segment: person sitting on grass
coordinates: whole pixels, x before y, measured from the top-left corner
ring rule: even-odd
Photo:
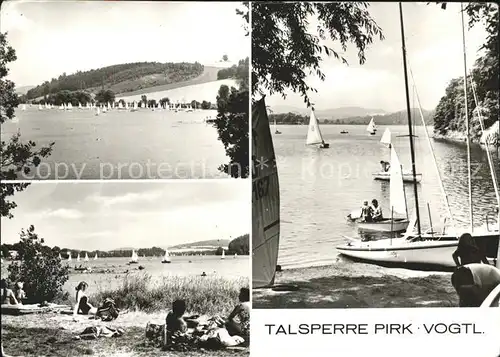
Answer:
[[[473,238],[470,233],[466,233],[461,235],[459,239],[457,248],[452,255],[454,261],[457,267],[458,266],[464,265],[472,263],[480,263],[489,264],[487,258],[479,248],[476,244]]]
[[[11,305],[19,305],[19,303],[16,298],[14,293],[10,288],[9,290],[7,282],[5,279],[1,279],[0,285],[1,303],[3,306],[4,304]]]
[[[457,268],[452,275],[451,280],[453,286],[458,294],[460,307],[480,307],[483,302],[488,296],[500,283],[500,269],[497,268],[491,265],[476,263],[471,263]]]
[[[250,292],[248,288],[241,288],[239,296],[239,302],[233,310],[225,322],[225,326],[230,336],[238,335],[246,339],[249,335],[250,323]]]
[[[88,286],[87,282],[81,281],[76,288],[76,301],[73,312],[73,316],[76,317],[77,314],[90,315],[96,315],[97,309],[90,304],[86,295],[85,291]]]
[[[172,305],[172,311],[167,314],[166,321],[166,325],[167,333],[172,334],[178,332],[183,333],[187,332],[187,324],[183,317],[186,310],[186,302],[183,300],[175,300]]]

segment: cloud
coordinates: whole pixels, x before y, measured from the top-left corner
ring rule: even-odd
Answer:
[[[75,209],[59,208],[59,209],[43,211],[42,216],[47,217],[53,218],[72,219],[79,219],[83,217],[83,214],[79,211]]]
[[[162,196],[163,191],[149,191],[151,192],[139,193],[127,193],[123,195],[117,196],[112,196],[94,195],[89,197],[89,200],[96,202],[106,207],[115,205],[132,203],[137,202],[151,202],[156,200]]]

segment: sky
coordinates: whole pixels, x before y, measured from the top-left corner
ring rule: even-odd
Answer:
[[[406,108],[398,2],[386,3],[370,3],[369,12],[376,22],[382,28],[385,39],[381,41],[377,38],[366,52],[366,63],[360,66],[357,57],[357,51],[354,45],[349,45],[345,54],[349,67],[333,57],[323,60],[321,68],[327,77],[323,83],[316,77],[308,77],[308,83],[319,91],[311,95],[316,110],[354,106],[375,109],[380,109],[391,112]],[[463,75],[462,29],[459,3],[449,3],[446,10],[433,3],[403,3],[403,9],[408,63],[412,70],[423,109],[433,109],[443,95],[448,82],[452,79]],[[477,57],[477,50],[484,41],[485,35],[483,27],[477,25],[471,30],[466,32],[467,52],[467,60],[469,69]],[[306,108],[302,98],[292,93],[284,100],[278,95],[266,96],[266,102],[271,108],[282,105]],[[325,41],[332,49],[341,51],[339,44],[331,41]],[[313,19],[310,24],[311,33],[315,33],[317,21]]]
[[[108,250],[125,247],[142,248],[156,246],[165,247],[204,240],[233,238],[250,232],[250,193],[246,180],[233,180],[213,181],[187,180],[189,181],[107,182],[103,183],[87,182],[70,183],[66,182],[34,182],[24,191],[16,194],[13,199],[19,206],[12,211],[14,219],[1,218],[1,243],[14,243],[18,241],[21,229],[33,224],[37,233],[44,238],[47,245],[86,250]]]
[[[205,3],[195,2],[172,2],[64,1],[16,0],[2,4],[0,19],[0,31],[8,33],[7,41],[16,50],[17,60],[9,65],[10,70],[9,79],[13,80],[17,86],[37,85],[63,73],[69,74],[116,64],[147,61],[170,62],[199,62],[206,65],[217,63],[225,53],[234,62],[249,56],[250,48],[249,37],[245,37],[244,21],[235,11],[241,4],[218,2]]]

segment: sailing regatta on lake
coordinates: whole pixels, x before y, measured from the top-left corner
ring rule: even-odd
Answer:
[[[101,3],[98,11],[79,3],[58,7],[54,2],[40,11],[32,11],[27,4],[5,12],[2,23],[8,45],[16,51],[16,57],[9,69],[8,77],[14,84],[20,100],[12,107],[15,111],[13,119],[2,123],[1,136],[3,141],[20,132],[24,140],[31,140],[46,151],[44,160],[28,173],[14,168],[15,179],[27,180],[36,179],[162,179],[231,178],[230,174],[218,168],[231,163],[222,138],[222,129],[213,122],[218,115],[217,98],[220,88],[238,89],[247,77],[249,62],[249,40],[241,23],[243,19],[235,13],[240,3],[226,4],[196,5],[185,3],[125,4]],[[116,39],[89,51],[89,35],[82,28],[92,28],[103,36]],[[67,12],[82,15],[70,23],[58,20]],[[190,21],[172,21],[168,18],[189,12]],[[221,33],[226,33],[224,41],[207,41],[202,39],[217,37]],[[53,56],[63,43],[67,56]],[[146,48],[140,51],[130,51],[136,41]],[[110,19],[106,14],[111,12],[122,13]],[[170,45],[157,46],[160,38]],[[43,52],[32,44],[43,44]],[[184,46],[193,42],[197,46]]]
[[[479,263],[498,270],[500,223],[498,183],[499,167],[498,137],[494,131],[496,118],[479,95],[479,79],[471,75],[489,54],[477,50],[491,36],[478,25],[467,33],[467,13],[457,4],[448,4],[447,10],[431,4],[386,4],[372,3],[367,9],[384,34],[384,39],[373,43],[374,51],[365,51],[366,63],[356,65],[355,51],[344,53],[351,65],[347,67],[335,58],[324,57],[320,66],[325,72],[324,84],[315,84],[318,94],[287,95],[285,99],[277,96],[255,97],[253,119],[254,142],[253,251],[253,305],[260,308],[307,307],[388,307],[387,293],[392,297],[391,306],[405,307],[432,306],[459,306],[478,306],[483,303],[498,304],[498,293],[493,289],[500,281],[483,287],[492,298],[464,302],[460,282],[449,274],[458,265],[474,271]],[[442,62],[432,56],[432,33],[422,27],[417,33],[413,24],[422,22],[426,15],[430,26],[448,26],[438,41],[450,41],[452,50]],[[453,116],[445,112],[449,94],[446,85],[460,86],[454,94]],[[329,150],[309,144],[310,131],[322,135],[314,144],[329,141]],[[314,101],[314,111],[300,107],[299,95],[305,98],[302,102]],[[282,135],[274,136],[268,125],[275,122]],[[457,255],[475,252],[474,258],[457,260]],[[367,80],[382,93],[365,89]],[[337,81],[335,75],[350,79],[356,84]],[[428,78],[431,71],[439,71],[441,77]],[[388,286],[387,291],[377,290],[376,285]],[[423,281],[432,281],[432,289]],[[306,146],[302,140],[307,132]],[[394,103],[383,99],[390,96]],[[331,287],[337,287],[332,297]],[[331,98],[338,102],[336,109]]]

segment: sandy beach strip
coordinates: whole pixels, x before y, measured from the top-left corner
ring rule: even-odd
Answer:
[[[454,289],[451,284],[451,273],[431,272],[422,272],[403,269],[392,269],[369,264],[340,261],[328,266],[294,269],[286,269],[276,274],[275,284],[292,284],[299,288],[295,291],[274,291],[270,289],[254,289],[252,295],[252,308],[358,308],[453,307],[458,306],[458,298]]]

